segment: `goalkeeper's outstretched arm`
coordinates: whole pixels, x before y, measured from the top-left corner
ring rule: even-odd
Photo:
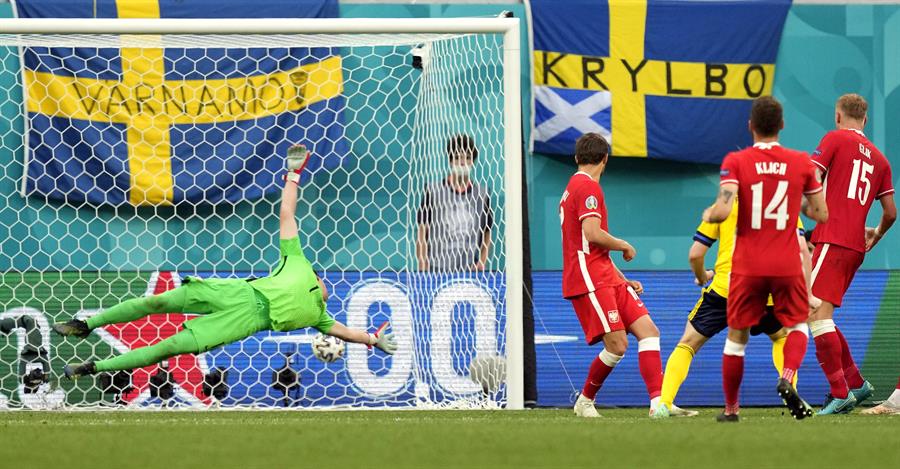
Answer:
[[[280,221],[280,239],[287,240],[298,236],[298,226],[295,218],[297,201],[298,187],[295,183],[289,180],[285,180],[284,187],[282,191],[282,197],[279,215]]]
[[[298,196],[298,187],[300,179],[300,175],[309,159],[310,153],[304,145],[294,145],[289,148],[287,156],[287,166],[288,172],[285,178],[279,214],[280,220],[280,238],[285,240],[292,239],[298,236],[298,226],[296,220],[296,208]]]
[[[296,220],[296,208],[298,197],[298,187],[300,180],[300,176],[311,155],[304,145],[297,144],[290,147],[287,154],[287,171],[279,213],[280,223],[280,238],[284,240],[292,239],[298,236],[298,226]],[[369,346],[374,346],[389,354],[393,354],[397,349],[394,334],[385,332],[389,323],[384,324],[373,334],[361,330],[350,328],[339,322],[335,322],[327,334],[348,342],[365,344]],[[323,292],[323,298],[327,299],[327,291],[322,280],[318,279],[319,284]]]
[[[369,346],[374,346],[389,354],[393,354],[397,349],[397,345],[393,333],[385,333],[388,323],[384,323],[374,334],[348,327],[339,322],[335,322],[327,334],[348,342],[365,344]]]

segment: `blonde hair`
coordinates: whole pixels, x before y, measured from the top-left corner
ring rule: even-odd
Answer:
[[[864,97],[858,94],[850,93],[840,97],[837,102],[837,107],[844,115],[853,120],[862,121],[866,117],[868,105]]]

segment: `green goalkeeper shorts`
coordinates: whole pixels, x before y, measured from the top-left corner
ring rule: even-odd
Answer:
[[[185,313],[202,315],[184,323],[184,327],[192,332],[199,346],[201,353],[248,337],[260,331],[271,329],[268,300],[249,285],[244,279],[200,279],[192,277],[186,281],[186,301],[183,309]]]

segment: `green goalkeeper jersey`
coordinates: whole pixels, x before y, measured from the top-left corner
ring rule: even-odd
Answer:
[[[251,282],[252,287],[263,294],[269,301],[269,314],[273,329],[279,331],[288,331],[308,327],[314,327],[324,333],[328,333],[335,321],[326,311],[325,304],[317,277],[310,262],[305,257],[300,246],[299,237],[280,241],[281,261],[269,276]]]

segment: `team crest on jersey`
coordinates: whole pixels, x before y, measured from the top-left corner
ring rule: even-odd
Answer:
[[[608,312],[608,317],[610,322],[613,323],[618,323],[619,321],[619,314],[618,310],[612,310]]]
[[[585,204],[586,208],[591,209],[596,209],[598,206],[598,201],[596,197],[592,195],[585,200]]]

